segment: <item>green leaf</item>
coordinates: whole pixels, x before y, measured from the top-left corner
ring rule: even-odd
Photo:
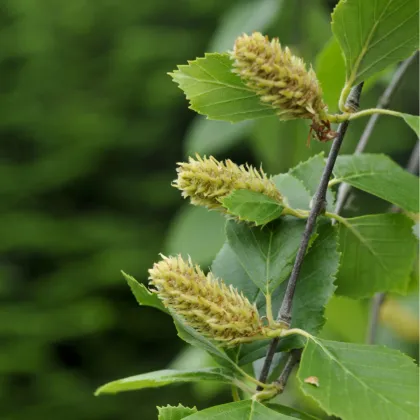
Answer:
[[[406,122],[413,130],[420,139],[420,117],[418,116],[407,114],[402,114],[403,119],[406,121]]]
[[[216,33],[211,42],[208,50],[214,52],[214,51],[221,52],[232,49],[236,38],[243,33],[248,33],[256,31],[263,32],[265,28],[272,23],[283,5],[283,0],[254,0],[252,1],[242,2],[234,4],[224,15],[218,28]]]
[[[228,54],[211,53],[190,62],[186,65],[180,65],[171,75],[173,79],[185,93],[187,98],[190,102],[190,108],[199,113],[205,115],[211,119],[234,122],[275,115],[274,109],[262,103],[257,95],[245,85],[239,76],[233,73],[232,61]]]
[[[189,420],[222,420],[226,419],[233,420],[294,420],[297,418],[274,411],[258,402],[253,400],[242,400],[244,401],[235,402],[212,407],[198,412],[186,418]]]
[[[189,127],[185,141],[185,156],[195,155],[195,153],[204,154],[215,154],[223,152],[229,149],[243,139],[251,129],[253,125],[253,121],[244,121],[234,124],[224,121],[219,121],[209,120],[198,114]]]
[[[165,407],[157,407],[158,411],[158,420],[181,420],[188,416],[197,412],[197,408],[195,407],[191,408],[182,406],[184,405],[179,404],[178,406],[172,406],[168,405]]]
[[[340,256],[337,250],[337,235],[336,230],[327,220],[322,220],[318,228],[318,236],[306,255],[296,289],[292,313],[292,327],[304,329],[312,334],[319,332],[325,322],[324,313],[325,306],[334,292],[334,284],[335,275],[338,269]],[[249,273],[254,274],[252,270],[259,262],[252,264],[252,260],[248,261],[245,254],[240,253],[242,258],[238,258],[230,245],[226,243],[213,262],[212,271],[217,277],[223,278],[226,283],[232,285],[242,291],[245,296],[252,302],[256,302],[260,315],[265,315],[266,306],[263,294],[251,280]],[[267,342],[259,342],[242,345],[238,360],[240,365],[246,364],[265,356]],[[283,282],[275,291],[273,295],[273,311],[275,315],[281,304],[287,284]],[[283,348],[298,347],[303,344],[301,340],[287,338],[283,340]],[[259,249],[255,249],[256,255],[249,253],[249,258],[257,261]],[[290,273],[290,267],[286,268],[286,278]],[[260,229],[253,228],[256,234]],[[281,247],[276,251],[281,253]]]
[[[310,158],[306,161],[300,163],[289,171],[290,174],[301,181],[312,197],[316,194],[317,189],[325,167],[325,161],[324,154],[320,153]],[[329,189],[327,192],[327,210],[333,211],[334,207],[335,199],[333,192]]]
[[[248,190],[236,190],[221,200],[222,205],[228,210],[231,215],[238,217],[239,220],[255,223],[256,226],[264,225],[273,220],[279,218],[284,208],[275,200],[261,193]]]
[[[226,225],[226,231],[227,241],[237,258],[239,262],[253,283],[264,293],[270,293],[289,276],[295,256],[297,252],[305,226],[305,221],[290,217],[284,217],[263,228],[255,227],[251,227],[244,224],[239,224],[234,221],[228,221]]]
[[[414,420],[418,418],[419,379],[418,374],[418,369],[413,360],[398,351],[381,346],[351,344],[317,339],[309,339],[302,355],[298,376],[303,392],[315,399],[328,414],[337,416],[345,420],[364,420],[383,419]],[[305,379],[312,376],[318,378],[319,387],[305,383]]]
[[[292,175],[288,173],[286,174],[280,174],[273,177],[272,180],[275,184],[277,188],[283,196],[284,202],[287,206],[294,209],[309,210],[310,208],[310,203],[312,198],[309,192],[301,181]]]
[[[330,185],[342,182],[345,182],[353,186],[390,202],[408,211],[416,213],[419,211],[419,178],[411,174],[403,169],[388,157],[380,154],[362,154],[360,155],[345,155],[339,156],[333,171],[335,178],[330,183]]]
[[[122,271],[122,273],[130,288],[138,303],[142,306],[148,306],[156,308],[164,312],[168,313],[167,309],[164,306],[162,302],[155,293],[150,292],[144,285],[138,282],[135,278],[131,276]]]
[[[418,47],[418,18],[419,8],[417,0],[381,0],[371,1],[349,0],[341,0],[332,14],[332,30],[339,42],[345,57],[347,85],[350,87],[357,84],[390,65],[409,57]]]
[[[390,292],[405,293],[410,280],[410,275],[415,258],[417,242],[412,232],[413,222],[401,214],[378,214],[346,219],[339,225],[340,245],[342,259],[337,281],[337,294],[343,295],[355,298],[368,297],[377,292]]]
[[[108,394],[113,394],[126,391],[138,390],[148,388],[156,388],[175,383],[185,382],[212,381],[230,383],[235,379],[228,372],[220,368],[209,368],[207,369],[188,370],[182,371],[166,369],[133,376],[107,383],[96,390],[95,395]]]
[[[225,219],[222,214],[215,212],[211,212],[204,208],[185,204],[171,222],[164,247],[164,253],[171,255],[180,254],[185,258],[191,257],[194,262],[198,264],[207,264],[212,261],[215,255],[222,245],[225,239],[224,231]],[[206,237],[205,241],[201,240]],[[200,231],[200,235],[196,234]]]

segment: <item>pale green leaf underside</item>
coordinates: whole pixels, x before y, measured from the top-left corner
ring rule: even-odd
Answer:
[[[202,335],[188,325],[185,324],[181,318],[174,313],[171,314],[175,321],[175,326],[177,330],[179,337],[186,342],[191,345],[199,348],[205,351],[211,355],[218,364],[228,369],[233,371],[238,369],[238,367],[234,361],[230,358],[228,356],[225,351],[218,346],[215,342]]]
[[[419,396],[418,379],[418,368],[411,359],[398,351],[381,346],[377,346],[345,343],[317,339],[309,339],[302,356],[298,376],[303,392],[315,399],[328,414],[337,416],[344,420],[418,420],[418,400]],[[308,384],[303,381],[310,376],[316,376],[319,381],[319,387]]]
[[[337,294],[358,298],[371,296],[377,292],[390,292],[405,293],[409,284],[412,267],[415,258],[416,246],[416,240],[412,233],[412,221],[402,214],[378,214],[346,219],[345,224],[339,223],[340,247],[342,254],[341,264],[337,280]]]
[[[335,178],[332,183],[344,182],[392,203],[408,211],[416,213],[419,211],[419,178],[404,170],[387,156],[378,154],[362,154],[360,155],[347,155],[339,156],[333,171]]]
[[[97,395],[108,393],[114,394],[120,392],[160,387],[174,383],[185,382],[212,381],[231,383],[233,378],[225,373],[221,368],[210,368],[206,369],[188,370],[182,371],[172,370],[168,369],[146,373],[125,378],[108,383],[100,387],[94,394]]]
[[[347,84],[352,85],[357,84],[391,64],[402,60],[411,55],[418,47],[419,33],[418,29],[419,9],[418,0],[341,0],[332,14],[332,30],[339,42],[345,57]]]
[[[294,176],[288,173],[280,174],[273,177],[272,180],[282,195],[285,203],[288,207],[295,209],[306,210],[310,210],[310,204],[312,197],[308,190],[303,183],[303,182]]]
[[[229,195],[221,200],[222,205],[228,210],[229,214],[236,216],[240,220],[254,223],[257,226],[264,225],[273,220],[279,218],[284,208],[275,200],[261,193],[248,190],[236,190]]]
[[[402,114],[403,119],[406,121],[406,122],[413,130],[420,139],[420,117],[418,116],[407,114]]]
[[[228,54],[210,53],[203,58],[198,58],[187,65],[180,65],[177,70],[170,74],[174,80],[184,92],[190,103],[190,108],[199,113],[205,115],[210,119],[234,122],[275,115],[275,110],[269,106],[263,104],[257,95],[244,84],[240,77],[232,72],[232,61]]]
[[[300,163],[289,171],[290,175],[294,176],[301,181],[312,197],[314,196],[318,188],[319,182],[325,167],[325,159],[323,153],[320,153],[310,158],[306,161]],[[333,211],[334,207],[335,198],[333,192],[329,189],[326,196],[327,200],[327,211]]]
[[[198,412],[186,418],[189,420],[253,420],[296,420],[296,417],[294,417],[274,411],[258,402],[253,400],[243,400],[245,401],[234,402],[213,407]]]
[[[170,405],[163,407],[157,407],[158,411],[158,420],[181,420],[188,416],[197,412],[197,408],[195,407],[191,408],[182,406],[184,405],[179,404],[178,406],[170,406]]]
[[[162,302],[155,293],[150,292],[144,285],[140,283],[133,277],[129,275],[122,271],[122,273],[129,286],[139,305],[144,306],[148,306],[156,308],[164,312],[168,312],[164,306]]]

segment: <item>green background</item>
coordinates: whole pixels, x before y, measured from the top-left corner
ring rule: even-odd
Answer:
[[[266,31],[312,63],[331,36],[329,16],[335,1],[295,0],[263,2],[267,12],[247,26],[242,14],[254,1],[192,0],[167,1],[3,0],[0,5],[0,336],[0,419],[17,420],[58,418],[62,420],[105,419],[156,419],[156,405],[177,404],[205,406],[230,401],[225,387],[186,385],[94,398],[94,389],[110,380],[167,367],[205,364],[200,354],[191,352],[177,337],[170,317],[150,308],[139,308],[120,274],[121,269],[146,283],[148,270],[161,252],[189,254],[206,269],[223,242],[223,229],[221,217],[189,207],[170,184],[175,177],[175,163],[185,158],[185,150],[212,153],[219,159],[228,157],[239,163],[250,162],[275,175],[329,146],[314,142],[306,148],[307,124],[269,120],[228,129],[223,123],[212,126],[204,139],[197,139],[198,132],[190,127],[197,122],[182,93],[166,74],[178,65],[221,47],[226,50],[243,30],[261,29],[264,22],[269,23]],[[325,328],[324,337],[362,342],[366,323],[366,304],[341,299],[333,301],[327,310],[331,320]],[[417,139],[403,121],[381,117],[367,151],[387,153],[404,166]],[[392,101],[392,108],[417,115],[418,61],[409,70]],[[354,193],[345,214],[386,211],[387,204],[366,194]],[[382,327],[379,340],[416,356],[418,341],[401,337],[395,329]],[[393,72],[385,72],[362,100],[362,107],[373,107]],[[364,126],[365,120],[352,124],[343,152],[351,153]],[[402,307],[417,316],[416,298],[402,298]],[[283,401],[294,402],[293,381]],[[235,133],[218,142],[227,129]]]

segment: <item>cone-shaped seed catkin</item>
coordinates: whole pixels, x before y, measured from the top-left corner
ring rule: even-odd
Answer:
[[[196,159],[190,157],[188,162],[178,163],[179,167],[177,168],[178,178],[173,182],[173,186],[181,190],[184,198],[190,197],[192,204],[222,211],[226,211],[221,204],[219,200],[227,196],[235,190],[244,189],[264,194],[280,202],[282,198],[274,183],[269,179],[265,173],[250,166],[239,166],[235,164],[230,160],[226,160],[222,162],[217,161],[214,157],[207,158],[196,155]]]
[[[205,275],[199,267],[192,264],[191,260],[185,261],[179,256],[177,257],[164,257],[149,270],[150,278],[150,284],[154,286],[158,295],[165,305],[183,318],[186,323],[204,335],[227,345],[231,345],[252,340],[253,336],[261,335],[263,328],[256,306],[252,304],[232,286],[228,287],[224,282],[215,278],[211,272]]]
[[[274,38],[270,41],[260,33],[256,32],[249,36],[245,34],[237,38],[231,55],[234,60],[235,73],[239,74],[249,87],[260,96],[262,101],[278,109],[278,114],[281,119],[307,118],[318,122],[326,119],[326,107],[322,99],[322,92],[315,73],[312,69],[307,71],[303,60],[293,55],[287,47],[282,49],[278,39]]]

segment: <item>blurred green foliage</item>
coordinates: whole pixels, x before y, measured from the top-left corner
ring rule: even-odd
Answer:
[[[184,150],[214,153],[217,157],[263,165],[270,174],[285,171],[303,159],[329,147],[315,142],[306,148],[307,125],[293,122],[285,124],[267,119],[226,131],[220,124],[197,129],[201,124],[187,108],[187,101],[165,73],[208,50],[207,45],[225,48],[238,33],[269,25],[267,31],[312,63],[330,37],[329,14],[335,1],[266,1],[258,10],[256,26],[246,16],[255,13],[255,1],[124,1],[57,1],[3,0],[0,5],[0,103],[0,211],[0,418],[9,420],[57,418],[64,420],[156,419],[156,405],[174,404],[196,405],[200,408],[230,400],[228,394],[214,389],[184,386],[97,398],[93,397],[94,388],[107,381],[180,363],[203,363],[201,358],[179,354],[183,347],[168,316],[149,308],[139,308],[120,274],[121,269],[146,282],[147,270],[161,252],[190,254],[207,268],[223,241],[221,218],[209,213],[200,218],[199,212],[186,206],[170,183],[175,176],[175,162],[184,158]],[[388,153],[403,165],[416,139],[401,120],[381,118],[367,151]],[[324,330],[327,337],[353,341],[362,341],[366,307],[354,307],[353,302],[332,302],[328,312],[337,318]],[[410,70],[392,102],[392,108],[417,114],[418,82],[417,63]],[[385,210],[384,202],[356,192],[345,212],[352,214]],[[387,81],[385,74],[363,98],[363,106],[374,106]],[[351,154],[366,121],[356,121],[346,139],[344,151]],[[385,342],[399,346],[401,341],[383,333]],[[348,323],[353,310],[358,312],[354,323]],[[219,134],[227,139],[225,144],[216,141]],[[189,129],[187,146],[182,139]],[[347,322],[340,326],[340,316]]]

